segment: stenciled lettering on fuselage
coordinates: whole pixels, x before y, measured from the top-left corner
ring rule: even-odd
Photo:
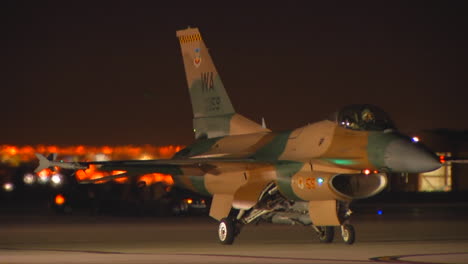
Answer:
[[[301,177],[300,177],[297,182],[297,184],[300,189],[304,189],[305,188],[311,190],[309,189],[314,189],[317,187],[316,184],[316,178],[314,177],[306,177],[305,179]]]
[[[213,72],[202,72],[201,74],[202,92],[204,93],[213,92],[214,90],[214,76]]]

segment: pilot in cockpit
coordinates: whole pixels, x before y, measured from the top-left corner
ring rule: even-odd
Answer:
[[[339,110],[333,120],[338,123],[343,127],[349,129],[355,130],[376,131],[383,131],[387,129],[394,129],[393,123],[390,119],[387,114],[377,107],[370,105],[350,105]]]
[[[362,112],[361,115],[361,119],[366,123],[370,123],[375,121],[375,119],[374,115],[369,109],[365,108]]]

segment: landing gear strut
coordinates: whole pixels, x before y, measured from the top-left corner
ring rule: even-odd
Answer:
[[[319,241],[322,243],[329,243],[333,242],[334,236],[335,231],[333,226],[313,226],[318,235]],[[355,232],[354,227],[350,224],[344,224],[340,226],[341,228],[341,234],[342,238],[345,243],[350,245],[354,243],[355,241]]]
[[[321,243],[330,243],[333,241],[334,237],[334,227],[332,226],[320,226],[318,227],[314,226],[314,228],[316,231],[318,235],[318,237]]]
[[[354,243],[355,241],[355,231],[353,226],[349,224],[344,224],[342,225],[341,226],[341,233],[343,240],[345,243],[350,245]]]

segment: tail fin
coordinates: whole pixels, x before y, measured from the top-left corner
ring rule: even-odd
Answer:
[[[186,76],[190,94],[194,116],[193,123],[196,138],[209,138],[229,135],[253,133],[265,131],[269,131],[258,124],[236,113],[227,94],[223,84],[199,32],[198,28],[190,28],[177,31],[176,34],[180,42]]]

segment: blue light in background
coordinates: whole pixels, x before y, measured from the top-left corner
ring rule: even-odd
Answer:
[[[383,213],[383,211],[382,210],[378,210],[377,213],[378,215],[382,215]]]

